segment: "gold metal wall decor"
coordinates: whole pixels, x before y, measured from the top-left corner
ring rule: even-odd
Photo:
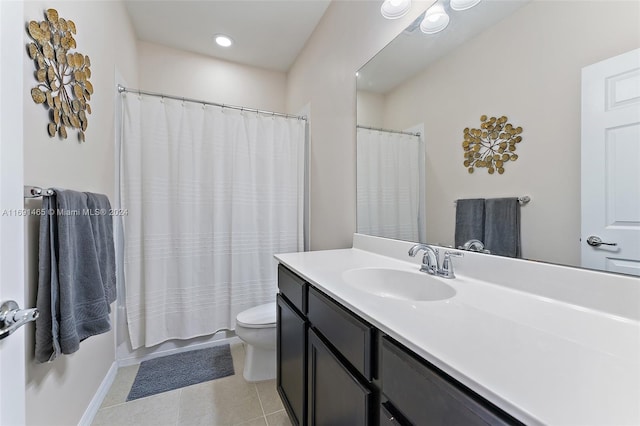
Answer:
[[[70,51],[76,48],[76,42],[73,36],[76,32],[76,26],[74,22],[60,17],[56,9],[48,9],[45,13],[46,20],[40,22],[30,21],[27,26],[27,32],[34,41],[27,45],[29,57],[34,60],[36,69],[35,74],[38,83],[31,91],[31,96],[36,104],[43,104],[48,107],[50,122],[48,126],[48,133],[52,138],[57,134],[62,138],[67,138],[67,127],[78,129],[78,140],[84,142],[88,121],[87,115],[91,113],[91,108],[88,102],[94,90],[89,80],[91,74],[89,57],[80,53]]]
[[[476,168],[486,168],[489,174],[493,174],[496,170],[500,174],[504,174],[504,166],[507,161],[516,161],[519,157],[515,153],[516,149],[516,145],[522,141],[522,137],[520,135],[523,131],[522,127],[515,127],[511,124],[507,122],[508,118],[504,116],[498,118],[482,115],[480,119],[481,124],[479,129],[464,128],[464,141],[461,143],[464,150],[464,165],[468,170],[469,173],[473,173]]]

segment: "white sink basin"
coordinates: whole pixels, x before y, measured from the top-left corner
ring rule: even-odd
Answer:
[[[413,272],[395,269],[383,268],[361,268],[344,271],[342,277],[347,284],[356,289],[381,297],[401,300],[418,301],[434,301],[447,299],[453,297],[456,293],[455,289],[449,285],[425,273],[417,271]]]

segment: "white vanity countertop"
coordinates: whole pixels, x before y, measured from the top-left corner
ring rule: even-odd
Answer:
[[[453,279],[433,278],[444,281],[456,290],[454,298],[438,301],[405,301],[375,296],[347,285],[341,275],[348,269],[371,267],[401,269],[415,272],[418,267],[414,264],[355,248],[275,255],[280,262],[375,326],[526,424],[573,425],[640,425],[640,322],[498,285],[476,280],[460,275]]]

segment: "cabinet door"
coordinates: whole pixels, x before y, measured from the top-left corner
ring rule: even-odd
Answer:
[[[307,342],[306,338],[307,332],[307,325],[304,317],[300,316],[292,306],[279,294],[277,300],[277,388],[289,415],[291,422],[295,425],[302,425],[306,416],[306,373],[307,359],[306,354]]]
[[[308,334],[309,338],[308,367],[309,425],[327,426],[365,426],[373,423],[372,413],[373,399],[373,392],[345,367],[315,332],[310,329]]]

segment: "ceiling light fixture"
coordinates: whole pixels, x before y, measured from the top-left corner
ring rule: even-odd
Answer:
[[[409,10],[411,6],[411,0],[385,0],[381,7],[381,12],[382,16],[388,19],[396,19],[401,17],[405,15]]]
[[[449,16],[445,11],[441,4],[436,4],[427,10],[424,18],[420,25],[421,31],[426,34],[434,34],[443,30],[448,26],[450,20]]]
[[[477,5],[481,0],[450,0],[450,5],[451,9],[457,11],[461,11],[469,9]]]
[[[215,34],[215,42],[220,46],[224,47],[228,47],[232,45],[233,44],[233,40],[229,37],[225,35],[221,34],[217,34],[216,36]]]

